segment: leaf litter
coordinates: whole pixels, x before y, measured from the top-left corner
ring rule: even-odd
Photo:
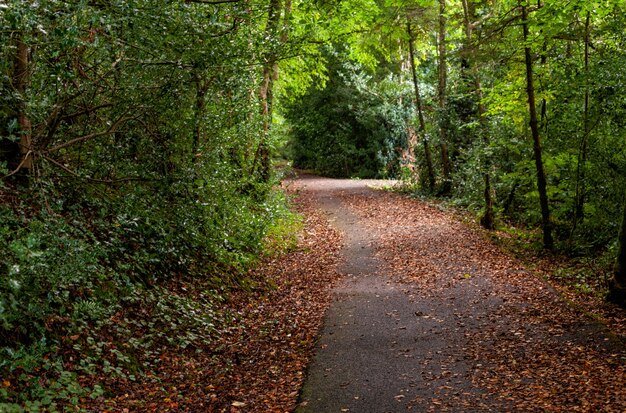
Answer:
[[[376,230],[379,236],[376,254],[398,281],[418,288],[421,296],[454,302],[456,325],[451,328],[465,337],[462,352],[451,363],[462,359],[472,364],[470,379],[476,391],[455,391],[454,386],[441,385],[430,400],[414,400],[413,406],[420,406],[423,411],[489,411],[626,412],[626,349],[619,337],[624,335],[623,324],[607,322],[611,330],[568,303],[552,286],[494,245],[481,229],[463,224],[454,216],[426,203],[394,193],[376,196],[343,195],[344,202],[359,214],[365,224]],[[613,319],[624,319],[624,310],[599,303],[597,314],[613,314]],[[430,372],[434,380],[438,373]]]
[[[81,406],[89,411],[176,412],[288,412],[294,409],[325,310],[329,303],[332,286],[339,276],[336,270],[341,239],[340,234],[330,226],[323,214],[314,208],[312,198],[303,194],[294,201],[294,208],[304,216],[304,228],[299,235],[298,245],[294,250],[281,255],[266,258],[247,275],[255,282],[254,287],[231,291],[228,300],[222,304],[222,310],[232,317],[221,326],[215,340],[181,350],[172,348],[158,356],[158,366],[150,375],[137,377],[135,381],[113,377],[98,378],[108,390],[108,394],[92,399],[81,399]],[[186,289],[193,294],[193,285],[187,285]]]
[[[407,409],[415,411],[537,411],[624,412],[626,407],[626,353],[623,343],[615,337],[624,336],[624,310],[611,307],[606,311],[618,322],[609,323],[614,334],[566,302],[552,287],[497,247],[478,229],[462,224],[457,218],[431,205],[393,193],[364,196],[344,195],[344,202],[378,233],[377,254],[396,280],[420,291],[414,298],[427,297],[454,304],[454,320],[439,318],[436,313],[423,310],[415,312],[416,319],[446,325],[449,331],[463,338],[461,353],[438,358],[446,349],[436,350],[422,359],[423,375],[434,383],[431,396],[408,400]],[[288,412],[294,410],[325,310],[330,300],[332,287],[339,277],[337,269],[341,236],[315,207],[317,194],[300,190],[295,206],[305,217],[305,225],[296,250],[284,255],[266,259],[249,275],[258,282],[259,288],[236,290],[222,306],[234,316],[215,340],[196,349],[161,354],[159,367],[153,375],[133,381],[111,378],[105,382],[109,395],[82,401],[82,406],[91,411],[252,412]],[[460,377],[451,366],[460,361],[471,364],[470,376]],[[470,388],[455,386],[453,380],[470,381]]]

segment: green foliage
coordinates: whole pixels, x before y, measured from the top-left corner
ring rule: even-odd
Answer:
[[[615,92],[623,82],[624,46],[618,26],[624,22],[624,6],[615,2],[571,2],[565,5],[541,1],[541,7],[532,9],[529,19],[530,39],[526,44],[520,42],[521,32],[516,24],[520,12],[517,2],[499,2],[489,7],[486,2],[470,2],[470,10],[476,22],[472,29],[479,43],[468,45],[462,33],[464,29],[463,10],[452,8],[449,12],[449,52],[447,108],[445,113],[427,112],[427,136],[436,136],[439,127],[446,126],[449,132],[451,158],[453,162],[453,202],[478,212],[483,209],[483,173],[490,173],[496,211],[502,219],[527,227],[535,227],[541,223],[532,143],[528,127],[528,113],[523,46],[529,47],[533,53],[537,108],[552,220],[559,246],[573,254],[596,254],[612,245],[618,231],[623,201],[624,167],[624,96]],[[486,116],[481,124],[478,117],[476,87],[470,75],[478,77],[481,83]],[[437,84],[437,73],[433,73],[427,52],[426,59],[420,67],[422,77],[427,83]],[[588,64],[585,60],[585,31],[589,30]],[[577,210],[579,203],[583,204],[581,213]],[[433,94],[426,92],[425,101]],[[498,32],[498,40],[490,37]]]
[[[163,2],[152,0],[118,0],[105,2],[11,1],[0,3],[0,176],[0,300],[0,375],[10,381],[10,387],[0,383],[0,407],[52,411],[76,404],[77,397],[101,397],[103,388],[81,388],[82,376],[117,376],[131,380],[153,368],[155,356],[166,350],[186,351],[212,341],[224,316],[218,306],[229,288],[250,284],[244,273],[264,253],[291,246],[298,219],[287,211],[285,198],[273,190],[274,180],[263,180],[258,176],[260,143],[265,140],[258,90],[263,56],[279,54],[280,32],[267,37],[265,4]],[[29,131],[21,130],[20,117],[30,120],[35,167],[31,173],[13,170],[21,163],[17,141]],[[28,48],[25,93],[16,88],[16,53],[20,42]]]
[[[274,218],[265,232],[265,237],[263,241],[263,251],[264,255],[272,256],[292,250],[297,247],[298,239],[298,235],[303,227],[302,216],[293,212],[285,206],[289,205],[287,200],[282,199],[283,193],[275,193],[279,198],[275,204],[267,207],[271,208],[271,212],[268,210]]]
[[[398,84],[396,78],[388,77],[380,81],[375,81],[357,64],[342,60],[342,53],[332,53],[329,59],[329,79],[323,88],[311,87],[305,95],[287,106],[286,119],[290,122],[295,167],[307,169],[314,169],[325,175],[340,177],[360,177],[395,176],[399,173],[401,151],[407,144],[407,123],[411,109],[408,103],[410,90]]]
[[[0,409],[61,410],[82,397],[101,397],[105,388],[81,388],[81,375],[113,375],[131,380],[154,367],[154,358],[168,349],[188,351],[212,340],[227,317],[218,307],[230,287],[252,285],[242,274],[260,256],[293,247],[300,218],[286,210],[286,200],[260,172],[265,146],[275,151],[287,137],[295,166],[342,177],[411,177],[412,183],[424,182],[423,141],[429,141],[436,170],[440,168],[438,128],[447,128],[452,168],[453,203],[481,211],[484,173],[490,175],[496,210],[502,219],[532,228],[540,222],[527,112],[523,47],[532,48],[539,110],[543,112],[541,132],[552,217],[561,246],[579,255],[613,247],[620,219],[626,173],[624,71],[626,56],[623,34],[625,10],[621,1],[549,3],[532,10],[528,23],[532,35],[526,44],[520,40],[518,1],[485,2],[469,0],[475,44],[465,40],[463,11],[459,2],[448,4],[448,84],[446,110],[435,110],[437,75],[434,30],[438,8],[435,1],[292,1],[292,10],[275,10],[279,24],[270,31],[267,0],[223,3],[145,0],[79,1],[41,0],[34,2],[11,0],[0,3],[0,182],[0,372],[11,384],[0,383]],[[409,70],[406,22],[414,23],[417,67],[426,127],[419,131]],[[30,172],[15,170],[22,160],[18,144],[23,137],[31,137],[35,166]],[[20,47],[27,47],[26,70],[16,74]],[[258,95],[268,70],[273,71],[265,98]],[[584,59],[586,31],[591,39],[588,65]],[[414,173],[402,162],[416,154]],[[581,290],[592,284],[587,275],[579,277]],[[60,350],[69,348],[81,355],[73,360]],[[486,117],[478,119],[479,103],[485,105]]]
[[[283,195],[275,194],[261,202],[257,199],[220,188],[220,180],[206,179],[184,186],[180,181],[172,187],[139,192],[137,187],[125,196],[104,201],[93,198],[93,193],[69,195],[69,187],[62,199],[47,198],[47,203],[55,206],[54,210],[42,211],[31,217],[20,216],[8,208],[2,208],[2,244],[8,247],[1,250],[3,264],[0,291],[0,369],[5,377],[17,376],[15,386],[24,390],[20,395],[5,394],[0,401],[23,403],[31,400],[49,407],[46,394],[59,392],[56,386],[66,386],[66,391],[74,391],[76,373],[115,375],[127,377],[152,368],[150,354],[160,351],[166,346],[183,349],[212,341],[222,316],[215,306],[220,300],[220,292],[239,283],[246,283],[242,274],[263,250],[277,253],[293,244],[298,219],[286,209]],[[46,383],[26,379],[41,370],[41,363],[54,348],[71,336],[81,336],[73,348],[82,354],[80,366],[59,372],[60,377]],[[178,277],[183,274],[204,287],[192,298],[163,287]],[[135,308],[140,316],[136,318],[129,316],[120,321],[112,322],[113,315]],[[120,346],[130,337],[130,346]],[[16,373],[23,370],[27,376],[23,378]],[[71,397],[60,402],[73,404]],[[174,195],[176,203],[168,201]]]

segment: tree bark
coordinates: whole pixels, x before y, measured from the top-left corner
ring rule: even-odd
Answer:
[[[584,57],[585,88],[583,114],[583,135],[581,140],[578,158],[576,176],[575,207],[574,215],[573,219],[572,232],[574,232],[579,221],[584,219],[584,206],[586,198],[585,177],[587,157],[588,136],[590,132],[589,115],[590,105],[589,78],[589,63],[590,41],[590,12],[588,12],[585,20]]]
[[[204,78],[203,74],[198,73],[194,73],[194,81],[196,88],[196,93],[194,121],[194,126],[192,148],[192,163],[195,163],[200,155],[199,150],[201,141],[202,119],[204,113],[204,109],[206,105],[206,94],[208,87],[208,81]]]
[[[33,152],[32,129],[32,124],[27,112],[25,95],[30,79],[30,51],[28,46],[22,39],[19,33],[16,42],[16,51],[13,68],[13,87],[18,97],[18,101],[16,105],[17,119],[20,131],[20,138],[19,145],[20,153],[19,168],[29,171],[33,169]]]
[[[443,117],[445,116],[446,106],[447,72],[446,41],[446,18],[445,14],[446,8],[446,0],[439,0],[439,19],[438,42],[438,96],[440,116],[442,117],[440,120],[440,144],[443,178],[442,195],[448,195],[451,191],[451,183],[450,179],[451,169],[451,165],[449,157],[448,136],[446,121]]]
[[[615,265],[613,276],[609,284],[609,299],[614,302],[623,306],[626,306],[626,201],[624,205],[621,228],[618,241],[619,241],[618,253]]]
[[[486,115],[486,109],[482,101],[483,93],[479,74],[475,63],[473,57],[477,47],[472,47],[473,35],[473,31],[471,22],[472,14],[467,0],[462,0],[464,13],[464,19],[466,39],[467,43],[466,48],[468,52],[467,60],[470,66],[474,89],[478,103],[477,107],[480,127],[480,131],[484,145],[488,147],[490,143],[489,136],[487,132]],[[492,230],[495,228],[492,191],[491,182],[489,173],[490,161],[487,159],[484,166],[485,169],[483,173],[484,189],[483,193],[484,197],[484,206],[485,210],[480,220],[481,225],[486,229]]]
[[[550,217],[549,204],[547,194],[547,184],[542,157],[542,149],[537,117],[533,73],[533,65],[531,49],[527,42],[529,37],[528,14],[526,6],[520,0],[520,4],[522,12],[522,22],[524,43],[525,61],[526,70],[528,103],[529,107],[530,125],[533,141],[534,158],[536,167],[537,184],[539,195],[542,219],[543,235],[543,244],[545,249],[552,249],[554,244],[552,236],[552,225]]]
[[[434,192],[435,182],[435,178],[431,152],[430,146],[425,134],[426,128],[423,110],[423,104],[419,88],[415,63],[414,40],[410,20],[407,24],[407,30],[409,38],[409,50],[413,84],[414,88],[416,106],[419,124],[419,133],[422,139],[424,147],[425,162],[426,166],[428,183],[430,192]]]
[[[271,164],[269,144],[269,135],[271,127],[272,117],[273,89],[273,84],[274,80],[277,75],[277,65],[275,52],[270,45],[270,50],[266,55],[262,75],[262,81],[259,91],[259,95],[261,106],[262,130],[262,135],[256,152],[254,165],[258,168],[259,175],[261,182],[268,183],[271,177]],[[270,0],[269,4],[267,25],[265,30],[267,38],[274,39],[277,35],[281,12],[281,0]],[[291,2],[287,1],[290,7]]]

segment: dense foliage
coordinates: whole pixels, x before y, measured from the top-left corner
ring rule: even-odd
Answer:
[[[322,88],[312,85],[304,95],[289,103],[285,111],[292,138],[292,155],[296,167],[315,170],[327,176],[340,177],[395,177],[399,174],[408,143],[408,123],[412,114],[410,103],[410,91],[392,76],[377,81],[361,67],[336,54],[327,60],[329,78]]]
[[[614,271],[606,264],[621,256],[612,281],[594,271],[576,275],[587,282],[611,287],[613,299],[626,298],[626,247],[624,231],[617,237],[620,227],[624,227],[624,115],[623,73],[626,51],[622,32],[626,11],[622,2],[550,2],[462,0],[369,1],[349,2],[362,25],[355,27],[341,44],[349,44],[349,54],[336,55],[340,62],[327,64],[328,72],[321,72],[319,85],[286,105],[296,164],[332,175],[343,176],[386,175],[388,163],[374,164],[383,142],[394,141],[403,160],[417,159],[399,168],[418,193],[445,197],[454,203],[478,212],[482,226],[490,229],[510,223],[528,230],[536,245],[596,260],[604,274]],[[376,118],[379,125],[397,125],[383,131],[362,120],[361,101]],[[396,83],[397,97],[378,92],[390,78]],[[344,3],[324,2],[352,27],[342,12]],[[403,107],[408,88],[412,89],[413,109]],[[354,87],[354,79],[368,77],[367,88]],[[381,111],[381,100],[394,109]]]
[[[32,410],[70,403],[87,396],[100,396],[102,388],[81,386],[77,376],[97,373],[130,377],[151,371],[148,354],[158,354],[165,345],[185,347],[198,340],[210,341],[220,320],[219,301],[227,287],[247,284],[242,274],[262,251],[265,237],[281,226],[287,216],[283,196],[272,191],[273,179],[261,173],[268,160],[259,148],[270,145],[271,136],[262,132],[266,116],[259,93],[263,76],[264,54],[273,51],[273,35],[267,38],[269,14],[282,12],[263,4],[215,4],[151,1],[71,2],[48,0],[35,2],[13,1],[0,3],[0,173],[3,177],[0,186],[0,376],[0,411],[25,406]],[[204,287],[193,299],[169,287],[184,278]],[[149,309],[153,325],[142,325],[132,319],[116,320],[131,309]],[[79,356],[57,352],[69,344]]]
[[[288,106],[296,164],[338,176],[385,175],[387,163],[374,164],[385,141],[416,155],[410,176],[417,192],[442,196],[481,215],[481,223],[490,230],[496,224],[514,223],[531,230],[538,228],[543,231],[537,245],[559,249],[575,255],[616,257],[617,237],[623,219],[626,149],[625,145],[623,77],[626,55],[623,31],[626,15],[623,1],[530,2],[519,0],[431,0],[397,1],[368,1],[368,28],[358,35],[359,40],[350,42],[350,57],[338,56],[342,62],[328,64],[328,81]],[[391,76],[398,92],[395,97],[379,92],[391,78],[380,74]],[[354,80],[375,72],[370,67],[377,71],[362,89]],[[403,103],[412,89],[413,108],[405,108]],[[376,113],[376,117],[362,118],[364,112]],[[389,112],[382,107],[396,104]]]
[[[482,213],[484,226],[513,221],[531,228],[542,227],[545,247],[556,246],[577,254],[605,253],[612,259],[620,247],[616,237],[622,220],[626,166],[624,73],[626,48],[623,32],[626,14],[622,1],[531,2],[519,0],[192,0],[30,1],[0,1],[0,375],[0,409],[36,408],[75,403],[78,397],[100,397],[104,389],[80,378],[100,373],[132,377],[149,372],[164,345],[181,349],[198,340],[210,340],[224,316],[218,307],[230,286],[250,287],[243,271],[264,251],[266,238],[293,224],[282,195],[274,190],[271,157],[284,141],[296,165],[339,177],[409,176],[416,192],[447,196],[454,202]],[[148,307],[153,324],[120,315]],[[182,279],[199,287],[192,297],[179,293]],[[621,238],[621,273],[626,274],[626,229]],[[626,286],[626,275],[614,282]]]

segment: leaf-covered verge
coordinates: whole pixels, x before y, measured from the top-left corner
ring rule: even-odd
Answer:
[[[523,222],[499,220],[494,231],[485,232],[484,236],[504,251],[513,256],[529,268],[538,276],[550,283],[570,304],[608,326],[626,343],[626,317],[621,309],[607,300],[610,280],[615,267],[616,244],[592,253],[576,255],[565,246],[561,249],[550,251],[543,250],[541,244],[541,233],[539,228],[525,226]],[[438,199],[419,196],[420,201],[454,216],[466,225],[479,231],[476,212],[461,206],[454,200]],[[391,189],[406,196],[415,197],[415,193],[409,184],[404,183]]]
[[[494,243],[521,261],[538,276],[550,283],[570,305],[607,326],[615,333],[617,338],[626,344],[626,315],[623,309],[606,300],[609,293],[609,284],[615,265],[614,258],[615,252],[613,247],[593,255],[573,256],[556,252],[548,253],[537,249],[540,234],[535,230],[530,230],[511,227],[504,227],[487,235]]]
[[[58,410],[115,411],[272,411],[295,405],[297,394],[334,278],[339,236],[313,208],[307,199],[296,200],[296,209],[305,215],[302,229],[297,232],[293,215],[271,230],[265,240],[269,253],[250,271],[240,274],[229,284],[222,282],[219,289],[211,277],[199,278],[180,273],[165,281],[146,286],[137,285],[126,279],[125,285],[119,283],[120,277],[98,282],[98,277],[78,292],[72,291],[74,284],[60,279],[56,289],[48,283],[47,288],[60,295],[59,302],[67,307],[67,311],[31,316],[41,320],[42,341],[12,348],[4,340],[1,391],[3,411],[54,411]],[[73,302],[63,301],[62,296],[83,295]],[[73,266],[75,258],[69,256],[58,260]],[[107,302],[99,298],[105,289],[110,289]],[[31,252],[31,265],[42,265]],[[51,254],[46,250],[36,250],[42,255]],[[33,244],[30,251],[41,244]]]
[[[456,307],[454,331],[461,331],[466,343],[461,354],[455,354],[449,364],[464,360],[472,365],[471,381],[484,393],[470,394],[455,393],[453,387],[439,387],[428,404],[431,411],[550,411],[619,412],[626,406],[623,389],[626,384],[626,349],[624,345],[626,314],[623,309],[586,297],[584,309],[596,317],[594,321],[578,307],[569,305],[553,288],[519,261],[503,251],[478,229],[462,224],[459,218],[437,206],[396,194],[383,197],[368,198],[368,202],[353,196],[343,198],[380,236],[377,253],[399,281],[417,286],[425,295],[468,304]],[[483,302],[492,302],[493,308],[485,312]],[[539,275],[551,271],[550,267],[541,266]],[[474,291],[480,294],[462,296],[464,291]],[[565,294],[572,300],[579,296]]]

